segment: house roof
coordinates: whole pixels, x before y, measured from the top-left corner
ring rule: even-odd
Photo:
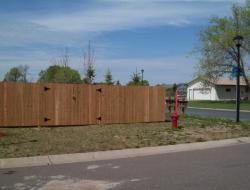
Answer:
[[[223,78],[218,80],[214,82],[211,82],[216,85],[236,85],[236,79],[232,80],[234,79],[227,78]],[[242,77],[240,80],[240,85],[245,86],[247,85],[244,79]]]
[[[188,83],[188,85],[190,85],[198,81],[205,80],[211,83],[211,84],[223,86],[232,86],[236,85],[236,79],[225,78],[221,78],[215,81],[211,81],[210,79],[210,81],[206,79],[203,79],[198,77],[198,78],[195,79]],[[240,84],[241,86],[245,86],[247,85],[244,79],[242,77],[240,80]],[[250,82],[250,77],[249,80]]]

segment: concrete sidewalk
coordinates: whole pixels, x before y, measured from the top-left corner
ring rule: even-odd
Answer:
[[[119,150],[105,151],[84,153],[68,154],[58,155],[38,156],[32,157],[14,158],[4,159],[0,159],[0,169],[7,168],[25,167],[38,166],[52,165],[70,163],[85,162],[103,160],[109,160],[114,159],[134,157],[154,155],[185,151],[199,150],[213,148],[229,146],[233,146],[234,145],[250,143],[250,137],[244,137],[240,138],[230,139],[204,142],[185,144],[172,145],[164,146],[152,147],[148,147],[136,149],[129,149]]]

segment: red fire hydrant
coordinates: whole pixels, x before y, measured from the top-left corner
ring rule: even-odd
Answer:
[[[178,116],[179,118],[178,113],[178,100],[179,92],[177,88],[175,95],[175,107],[174,111],[171,115],[172,121],[172,128],[177,128],[178,126]]]
[[[172,128],[177,128],[178,126],[178,117],[179,117],[177,113],[175,112],[173,112],[171,116],[172,120]]]

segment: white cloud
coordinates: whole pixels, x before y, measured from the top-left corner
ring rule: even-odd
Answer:
[[[180,26],[192,23],[194,19],[206,18],[213,14],[225,14],[225,6],[212,6],[211,1],[148,1],[150,0],[142,1],[121,0],[119,1],[103,1],[105,2],[109,2],[106,6],[100,7],[99,6],[80,10],[70,14],[61,14],[33,19],[32,21],[37,24],[44,26],[53,31],[73,31],[96,32],[120,30],[163,25],[176,25]],[[214,3],[219,2],[225,2],[223,1],[214,1]],[[207,6],[207,2],[211,3]],[[200,2],[198,4],[193,2]],[[202,5],[201,2],[206,3]]]
[[[232,2],[241,2],[244,0],[229,0],[225,1],[221,0],[199,0],[201,1],[193,0],[135,0],[96,0],[89,6],[81,4],[74,8],[74,11],[69,11],[65,7],[65,11],[49,10],[40,14],[36,12],[28,11],[27,12],[17,11],[16,13],[0,12],[0,19],[1,25],[0,36],[1,46],[13,46],[21,44],[40,43],[51,45],[56,45],[73,46],[77,44],[79,47],[79,42],[88,40],[103,32],[123,30],[129,30],[148,27],[171,25],[181,26],[196,23],[201,19],[207,18],[213,15],[225,15],[229,13]]]

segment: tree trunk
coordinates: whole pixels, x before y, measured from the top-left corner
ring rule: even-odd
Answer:
[[[245,72],[244,66],[242,60],[241,62],[241,68],[244,80],[247,86],[246,87],[246,91],[248,95],[248,101],[250,98],[250,83],[248,78]]]

